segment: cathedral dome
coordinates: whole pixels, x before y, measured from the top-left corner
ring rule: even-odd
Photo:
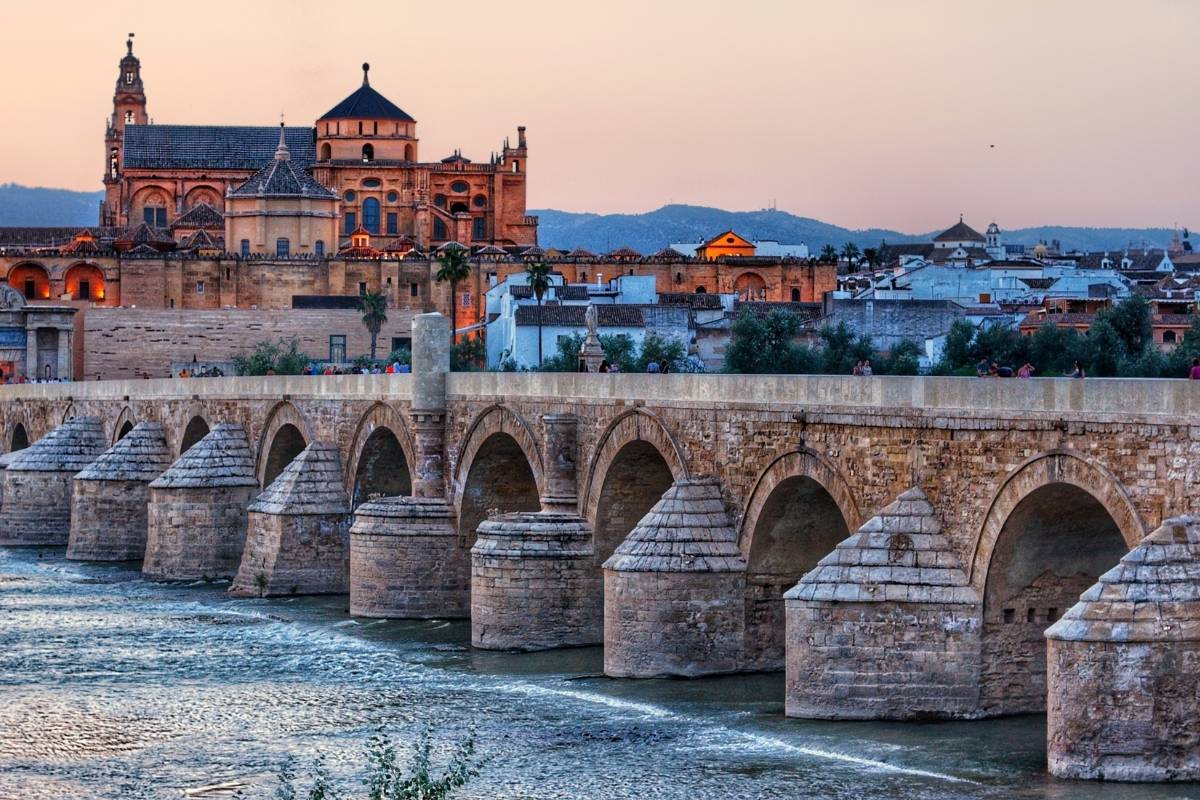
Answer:
[[[416,122],[413,118],[377,91],[370,86],[368,78],[369,64],[363,63],[363,85],[319,118],[318,121],[345,119],[392,120],[407,122]]]
[[[303,167],[299,167],[291,160],[285,137],[285,129],[281,124],[279,144],[274,159],[268,164],[259,170],[246,182],[230,192],[230,197],[258,197],[262,196],[287,197],[305,197],[319,199],[336,199],[337,195],[314,179]]]

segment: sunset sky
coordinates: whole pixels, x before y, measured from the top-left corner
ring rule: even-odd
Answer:
[[[276,124],[282,111],[290,124],[310,123],[359,85],[363,60],[372,63],[371,84],[417,119],[423,160],[438,160],[456,147],[482,161],[523,123],[531,146],[529,207],[636,213],[674,202],[746,210],[766,205],[852,227],[881,226],[916,232],[946,227],[962,211],[979,229],[993,218],[1008,229],[1033,224],[1140,226],[1200,225],[1200,4],[1189,0],[1052,0],[958,1],[660,0],[460,2],[263,2],[5,2],[0,4],[7,32],[0,54],[5,80],[5,124],[0,127],[0,181],[98,191],[104,163],[103,132],[127,32],[135,30],[151,116],[157,123]]]

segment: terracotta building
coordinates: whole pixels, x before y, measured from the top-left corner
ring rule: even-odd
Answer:
[[[361,86],[317,120],[314,126],[285,127],[282,137],[294,166],[340,197],[340,234],[347,237],[359,225],[375,236],[410,237],[423,249],[454,240],[463,244],[534,245],[537,241],[537,218],[526,214],[528,150],[524,127],[519,127],[516,147],[507,142],[487,163],[475,163],[458,152],[432,163],[419,161],[416,120],[370,86],[366,63]],[[166,125],[150,123],[140,61],[133,54],[131,37],[120,66],[111,115],[105,137],[105,195],[99,221],[101,226],[126,226],[143,222],[155,228],[168,228],[201,204],[224,211],[224,198],[271,161],[280,135],[273,127]]]

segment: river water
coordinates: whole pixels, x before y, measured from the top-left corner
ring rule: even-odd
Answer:
[[[618,681],[603,678],[599,647],[528,655],[471,651],[467,623],[360,621],[348,617],[345,598],[230,600],[221,584],[184,586],[147,583],[132,566],[83,565],[65,561],[61,550],[0,550],[0,799],[147,798],[273,796],[276,772],[290,755],[302,765],[320,752],[334,775],[352,787],[362,768],[364,742],[383,724],[404,748],[424,725],[432,728],[437,752],[445,752],[473,726],[480,750],[490,758],[482,774],[457,796],[465,798],[821,798],[942,800],[948,798],[1200,798],[1200,786],[1127,786],[1056,781],[1045,774],[1042,717],[934,724],[818,723],[785,719],[781,674],[684,681]]]

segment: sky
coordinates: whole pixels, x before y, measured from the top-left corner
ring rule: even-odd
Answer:
[[[1189,0],[743,0],[737,3],[702,0],[522,0],[518,2],[456,2],[285,0],[178,2],[0,0],[7,35],[0,55],[6,109],[0,131],[0,181],[97,191],[104,166],[103,132],[127,32],[134,31],[152,118],[159,123],[228,124],[309,124],[361,84],[361,62],[371,62],[371,84],[417,119],[422,160],[438,160],[455,148],[482,161],[522,124],[529,128],[529,208],[641,213],[672,202],[745,210],[769,206],[853,228],[883,227],[915,232],[944,228],[962,214],[979,229],[994,219],[1007,229],[1038,224],[1143,227],[1200,224],[1200,45],[1200,4]]]

